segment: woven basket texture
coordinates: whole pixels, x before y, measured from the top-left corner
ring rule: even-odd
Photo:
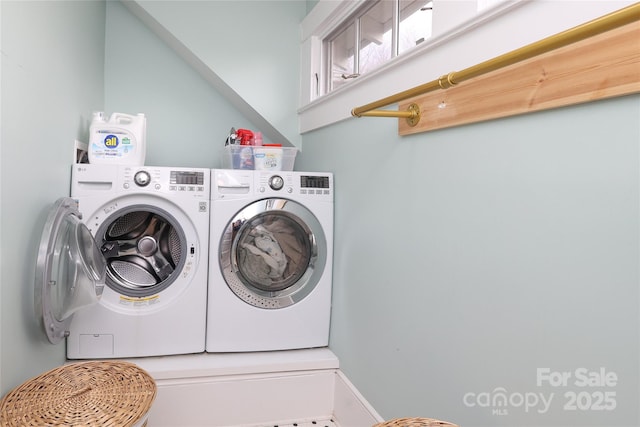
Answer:
[[[376,424],[372,427],[458,427],[457,425],[447,422],[429,418],[397,418],[391,420]]]
[[[155,398],[157,390],[155,382],[149,374],[133,363],[118,361],[90,361],[70,364],[51,370],[31,379],[6,394],[0,402],[0,427],[32,427],[66,426],[73,427],[132,427],[145,418]]]

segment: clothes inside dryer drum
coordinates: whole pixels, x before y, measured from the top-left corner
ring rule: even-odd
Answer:
[[[327,258],[327,245],[322,227],[314,214],[301,204],[287,199],[269,198],[256,201],[246,206],[236,213],[227,224],[220,238],[219,254],[220,270],[228,288],[239,298],[247,304],[264,309],[281,309],[296,304],[309,296],[315,288],[323,274]]]
[[[128,296],[139,297],[148,296],[159,292],[169,286],[177,277],[184,263],[184,253],[185,239],[176,223],[168,213],[146,208],[123,213],[105,223],[98,232],[99,239],[97,239],[107,263],[107,285],[116,291]]]
[[[284,290],[297,282],[307,269],[311,254],[311,245],[309,241],[309,232],[303,229],[299,223],[287,216],[279,214],[262,214],[244,223],[236,244],[239,273],[245,278],[248,285],[264,291],[271,292]]]

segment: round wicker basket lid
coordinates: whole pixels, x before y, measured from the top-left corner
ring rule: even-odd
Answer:
[[[11,391],[0,400],[0,426],[74,426],[132,427],[139,421],[145,418],[156,396],[156,384],[151,376],[133,363],[117,361],[92,361],[69,364],[49,371],[29,380]]]

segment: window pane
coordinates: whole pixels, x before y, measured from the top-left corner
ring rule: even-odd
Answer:
[[[334,38],[330,43],[331,55],[331,89],[335,89],[348,81],[343,78],[343,75],[351,75],[355,73],[354,64],[355,38],[355,23],[352,23]]]
[[[360,19],[360,34],[359,71],[360,75],[369,72],[390,59],[392,54],[391,46],[392,36],[393,1],[388,1],[382,0],[364,14]]]
[[[430,37],[432,32],[432,9],[433,3],[431,0],[427,1],[423,0],[400,0],[399,44],[398,52],[402,53],[420,43]]]

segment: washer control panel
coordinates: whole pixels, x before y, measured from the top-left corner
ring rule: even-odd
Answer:
[[[72,171],[72,194],[76,197],[101,193],[158,193],[191,196],[208,199],[210,191],[210,170],[202,168],[158,167],[120,165],[87,164],[74,164]]]
[[[152,167],[125,167],[122,176],[123,180],[122,184],[122,188],[126,190],[130,189],[177,193],[208,195],[209,187],[209,176],[208,171],[182,168]]]

